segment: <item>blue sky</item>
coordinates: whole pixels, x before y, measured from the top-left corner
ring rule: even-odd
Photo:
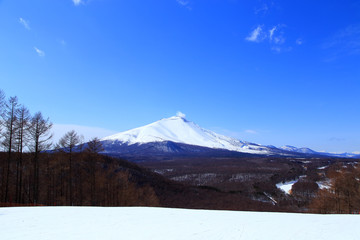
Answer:
[[[260,144],[280,146],[287,144],[299,147],[309,147],[319,151],[340,152],[360,152],[360,1],[316,1],[210,0],[206,1],[194,0],[125,1],[113,0],[65,0],[59,1],[37,0],[0,0],[0,88],[9,96],[15,96],[33,112],[40,111],[54,122],[57,136],[74,127],[86,137],[96,135],[101,137],[147,124],[165,117],[169,117],[180,111],[186,114],[188,119],[216,132]]]

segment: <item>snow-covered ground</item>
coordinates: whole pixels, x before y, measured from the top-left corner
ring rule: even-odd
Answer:
[[[70,240],[74,239],[95,240],[109,240],[113,239],[140,240],[154,239],[159,240],[174,240],[178,239],[195,240],[214,240],[222,239],[229,240],[233,239],[250,240],[258,239],[263,240],[279,239],[304,240],[314,239],[318,240],[359,239],[360,233],[360,215],[322,215],[275,213],[246,212],[226,211],[186,210],[177,209],[128,207],[108,208],[84,207],[29,207],[25,208],[0,208],[0,240],[43,240],[47,239],[56,240]]]
[[[285,193],[290,194],[292,187],[298,180],[295,180],[287,182],[283,183],[281,182],[277,184],[276,183],[276,187],[284,191]]]

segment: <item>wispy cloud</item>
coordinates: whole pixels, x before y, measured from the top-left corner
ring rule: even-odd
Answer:
[[[19,19],[19,23],[23,25],[27,30],[31,30],[30,26],[28,21],[20,17]]]
[[[256,15],[259,14],[266,14],[269,10],[269,6],[265,3],[263,3],[260,7],[256,7],[254,11],[254,12]]]
[[[293,50],[294,49],[290,46],[285,47],[283,46],[272,46],[271,49],[273,52],[278,53],[288,52]]]
[[[177,3],[182,6],[188,8],[186,9],[192,10],[191,6],[190,5],[190,1],[184,0],[176,0]]]
[[[189,2],[184,0],[177,0],[177,1],[180,5],[185,6],[189,4]]]
[[[244,131],[246,132],[244,133],[253,134],[258,134],[258,132],[254,130],[249,129]]]
[[[344,29],[343,29],[339,31],[327,40],[323,45],[323,49],[327,50],[329,51],[331,55],[328,59],[336,60],[337,58],[346,56],[351,55],[356,55],[360,54],[360,24],[356,25],[350,25]]]
[[[260,25],[259,25],[244,39],[251,42],[260,42],[266,38],[266,34],[263,31],[263,27]]]
[[[40,57],[44,57],[45,56],[45,52],[41,50],[36,47],[34,47],[34,49],[38,55]]]
[[[288,51],[292,49],[291,47],[284,47],[283,45],[286,41],[284,29],[286,26],[284,24],[280,24],[273,26],[271,28],[267,28],[263,25],[259,25],[244,39],[250,42],[252,42],[259,43],[268,40],[270,47],[271,50],[278,53],[281,52]]]
[[[279,24],[277,25],[272,27],[269,31],[269,39],[271,43],[278,45],[281,45],[286,42],[284,41],[286,40],[284,36],[285,35],[284,30],[285,27],[287,27],[283,24]]]
[[[80,6],[78,5],[83,4],[83,1],[81,0],[72,0],[75,6]]]
[[[274,34],[277,28],[277,26],[275,26],[269,30],[269,35],[270,41],[272,41]]]
[[[303,44],[303,40],[300,38],[299,38],[294,42],[298,45],[302,45]]]
[[[58,42],[63,46],[64,46],[66,45],[66,41],[62,39],[58,40]]]
[[[177,111],[176,116],[183,118],[186,118],[186,114],[183,113],[179,111]]]
[[[346,141],[346,139],[344,138],[336,137],[333,137],[329,138],[329,141],[339,142]]]
[[[272,27],[268,30],[264,30],[266,29],[263,25],[259,25],[244,39],[251,42],[261,42],[267,39],[272,43],[279,45],[283,44],[285,41],[284,33],[282,29],[286,26],[282,24],[278,24],[278,25]]]

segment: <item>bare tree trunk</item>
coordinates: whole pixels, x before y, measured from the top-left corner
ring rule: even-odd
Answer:
[[[72,148],[69,153],[69,191],[70,197],[69,196],[70,203],[69,203],[72,207],[73,205],[73,196],[72,179]]]
[[[9,192],[10,170],[10,164],[12,160],[13,140],[15,129],[15,125],[16,117],[15,113],[17,109],[18,103],[17,97],[10,97],[8,103],[6,103],[6,108],[5,113],[3,117],[5,124],[5,139],[3,144],[7,147],[8,157],[7,156],[6,176],[5,191],[4,198],[4,202],[8,202],[9,198]]]

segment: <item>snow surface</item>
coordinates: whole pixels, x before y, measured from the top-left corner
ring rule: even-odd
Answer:
[[[294,180],[292,181],[291,181],[283,183],[282,182],[277,184],[276,183],[276,187],[280,189],[286,193],[289,194],[291,193],[292,186],[299,180]]]
[[[286,193],[289,194],[291,194],[292,186],[296,183],[301,179],[305,178],[306,176],[307,175],[303,175],[301,176],[298,177],[300,178],[290,181],[285,182],[281,182],[277,184],[276,183],[276,187],[280,189]]]
[[[359,239],[360,233],[360,215],[323,215],[276,213],[196,210],[129,207],[108,208],[92,207],[27,207],[25,208],[0,208],[0,239],[5,240],[43,240],[47,239],[56,240],[72,240],[76,239],[97,240],[102,239],[111,240],[115,239],[138,240],[152,239],[161,240],[216,240],[223,239],[230,240],[234,239],[249,240],[280,240],[284,239],[291,240],[307,240],[311,239],[322,240],[336,240],[341,239],[352,240]]]
[[[168,118],[162,119],[148,125],[123,132],[103,138],[102,141],[117,141],[131,145],[136,143],[140,144],[154,142],[172,141],[173,142],[212,148],[223,149],[234,151],[259,154],[269,154],[270,152],[268,147],[250,143],[233,138],[218,134],[209,130],[203,128],[192,122],[187,120],[182,116],[176,116]]]

